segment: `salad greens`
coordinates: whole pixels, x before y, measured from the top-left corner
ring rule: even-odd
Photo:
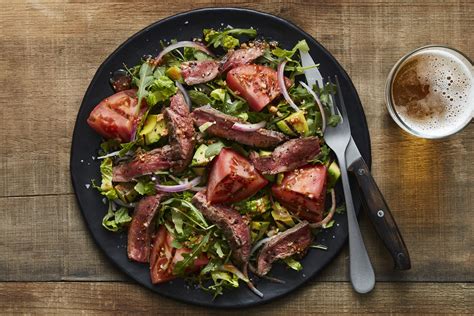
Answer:
[[[125,160],[142,151],[149,151],[167,144],[167,133],[163,133],[152,142],[145,137],[157,129],[153,126],[144,127],[148,116],[157,115],[169,103],[169,99],[179,90],[174,81],[183,82],[179,65],[184,61],[210,59],[209,55],[198,49],[186,47],[182,53],[178,50],[166,55],[164,62],[158,65],[146,58],[138,65],[127,69],[137,93],[138,102],[137,113],[144,110],[143,103],[148,105],[131,142],[119,143],[114,140],[104,141],[101,145],[103,155],[111,156],[103,159],[100,166],[101,178],[100,186],[93,185],[110,202],[102,223],[105,229],[114,232],[125,230],[132,220],[134,210],[116,205],[135,203],[140,197],[156,193],[155,184],[179,185],[199,175],[206,179],[207,175],[206,166],[226,147],[231,147],[246,157],[253,148],[222,139],[208,137],[206,130],[215,123],[209,122],[199,127],[199,139],[191,165],[179,175],[161,171],[149,176],[139,177],[127,185],[117,186],[112,182],[113,164],[121,160]],[[209,82],[189,87],[187,91],[194,108],[208,105],[226,114],[237,117],[249,123],[266,122],[266,129],[282,132],[290,136],[321,136],[322,115],[328,116],[328,125],[336,125],[340,120],[339,116],[330,115],[330,94],[335,91],[335,86],[328,84],[323,87],[313,86],[313,91],[318,95],[326,113],[321,113],[313,97],[299,82],[304,70],[300,62],[299,51],[308,51],[309,47],[305,40],[300,40],[291,50],[287,50],[274,43],[266,46],[264,54],[255,62],[275,69],[282,60],[288,61],[284,72],[294,83],[288,91],[289,95],[298,106],[300,111],[296,113],[283,98],[271,104],[260,112],[251,111],[248,102],[229,88],[224,80],[219,77]],[[176,249],[186,249],[172,271],[174,275],[187,278],[197,283],[200,287],[217,295],[222,294],[225,288],[238,288],[240,280],[248,284],[249,279],[231,263],[231,247],[220,229],[207,221],[199,210],[190,202],[195,192],[185,191],[171,194],[161,202],[154,224],[158,227],[166,227],[167,232],[173,236],[172,247]],[[250,227],[253,244],[296,225],[300,220],[278,202],[274,201],[270,190],[264,189],[252,197],[232,205],[243,217]],[[258,35],[255,29],[227,28],[221,30],[203,29],[203,41],[208,47],[221,48],[225,51],[236,49],[241,44],[238,37],[254,38]],[[322,144],[320,154],[309,163],[329,166],[332,162],[330,149]],[[189,274],[198,258],[203,256],[209,260],[198,274]],[[289,268],[299,271],[303,268],[301,263],[292,257],[283,260]],[[284,174],[266,176],[271,182],[281,183]],[[335,225],[333,220],[322,227],[326,229]],[[332,187],[338,177],[336,172],[331,181]],[[272,153],[260,150],[261,157]],[[324,249],[324,244],[315,248]],[[340,206],[335,212],[342,212]]]
[[[235,49],[234,48],[240,45],[239,39],[233,36],[240,36],[245,35],[253,39],[257,34],[256,30],[252,29],[231,28],[227,28],[221,31],[217,31],[213,29],[203,29],[204,40],[211,46],[211,45],[215,48],[221,47],[225,50]]]

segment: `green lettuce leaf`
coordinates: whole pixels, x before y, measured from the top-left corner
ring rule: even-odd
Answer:
[[[102,226],[106,229],[110,231],[115,232],[122,230],[127,225],[131,222],[132,218],[129,214],[127,208],[123,207],[115,211],[113,209],[112,203],[109,203],[108,211],[103,218],[102,222]]]
[[[139,180],[135,186],[134,187],[135,191],[136,191],[141,195],[147,195],[154,194],[155,192],[155,184],[151,181],[149,181]]]
[[[118,198],[117,192],[114,188],[112,183],[113,167],[113,163],[111,158],[105,158],[101,163],[100,167],[101,177],[101,183],[100,187],[95,185],[93,181],[93,186],[100,191],[102,195],[106,196],[110,200],[114,200]]]
[[[163,74],[160,78],[154,79],[149,89],[149,92],[146,97],[147,103],[149,106],[153,106],[159,102],[164,101],[168,99],[177,92],[177,88],[172,80]]]

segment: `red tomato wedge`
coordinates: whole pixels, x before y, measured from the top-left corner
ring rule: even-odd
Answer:
[[[325,204],[327,177],[327,168],[323,165],[316,165],[312,166],[306,166],[286,173],[280,185],[275,184],[272,188],[273,194],[278,201],[296,215],[311,222],[317,222],[322,220]]]
[[[227,73],[226,81],[229,88],[242,96],[249,104],[252,110],[256,111],[260,111],[273,100],[280,95],[280,91],[276,71],[269,67],[260,65],[251,64],[249,65],[243,65],[232,69]],[[292,83],[288,78],[285,78],[285,82],[288,89]]]
[[[253,195],[265,186],[268,182],[255,168],[247,159],[231,149],[227,148],[223,148],[217,157],[213,161],[212,167],[209,176],[207,188],[207,200],[211,203],[230,203],[240,201]]]
[[[177,277],[173,273],[176,263],[184,259],[183,254],[191,253],[191,249],[187,248],[183,248],[177,249],[172,247],[173,237],[164,226],[161,226],[155,236],[155,240],[150,258],[150,270],[152,282],[153,284],[164,283]],[[209,261],[205,254],[201,254],[197,259],[195,259],[192,268],[187,272],[196,272],[203,268]]]
[[[150,265],[151,279],[153,284],[162,283],[170,280],[176,277],[172,274],[171,263],[172,262],[175,250],[171,245],[172,241],[172,235],[168,233],[167,229],[162,225],[155,236],[155,240],[150,257]]]
[[[145,101],[141,100],[143,104],[141,112],[137,114],[138,102],[136,95],[136,89],[131,89],[129,90],[121,91],[110,96],[101,101],[93,110],[87,120],[88,124],[98,133],[107,139],[116,139],[122,142],[130,142],[134,136],[136,127],[145,109]]]

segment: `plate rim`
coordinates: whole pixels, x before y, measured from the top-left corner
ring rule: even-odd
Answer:
[[[358,92],[346,71],[333,55],[318,41],[310,34],[291,21],[285,19],[276,15],[261,11],[252,9],[233,7],[220,7],[215,6],[195,9],[180,12],[156,21],[136,32],[131,35],[107,56],[101,63],[93,75],[87,88],[76,116],[72,137],[69,163],[71,180],[74,192],[76,202],[80,210],[85,224],[96,245],[107,258],[118,270],[135,283],[155,293],[167,298],[187,304],[196,306],[209,307],[216,309],[243,309],[265,304],[269,303],[277,299],[294,293],[302,289],[322,271],[327,268],[328,263],[324,264],[320,271],[308,277],[296,287],[286,292],[283,292],[269,299],[261,300],[256,300],[249,303],[238,303],[234,305],[217,305],[210,302],[201,302],[185,300],[184,298],[171,295],[165,292],[157,292],[145,284],[141,283],[133,276],[131,272],[121,267],[103,247],[102,247],[87,220],[85,212],[79,199],[75,176],[73,170],[74,144],[79,132],[79,127],[78,120],[81,114],[85,109],[86,98],[90,93],[99,74],[110,60],[116,54],[125,46],[139,36],[153,28],[159,24],[194,13],[218,11],[237,11],[241,13],[259,14],[278,21],[280,23],[292,27],[312,40],[314,44],[324,51],[339,70],[350,87],[355,93],[356,98],[354,101],[360,109],[364,133],[364,137],[367,141],[368,151],[368,156],[364,158],[370,170],[372,162],[371,140],[366,117]],[[344,240],[327,262],[333,262],[340,254],[343,248],[347,244],[348,238],[347,233]],[[359,215],[362,206],[356,207],[356,211]]]

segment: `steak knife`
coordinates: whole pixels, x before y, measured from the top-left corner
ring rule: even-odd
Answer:
[[[367,165],[362,157],[358,148],[352,136],[346,151],[346,156],[348,171],[352,172],[355,176],[362,192],[364,204],[370,218],[378,234],[394,260],[395,269],[402,270],[407,270],[411,268],[409,253],[393,216],[381,192],[371,174]],[[321,88],[323,84],[322,76],[316,66],[304,71],[308,86],[311,86],[317,83]],[[310,67],[316,64],[308,52],[300,51],[302,67]]]

